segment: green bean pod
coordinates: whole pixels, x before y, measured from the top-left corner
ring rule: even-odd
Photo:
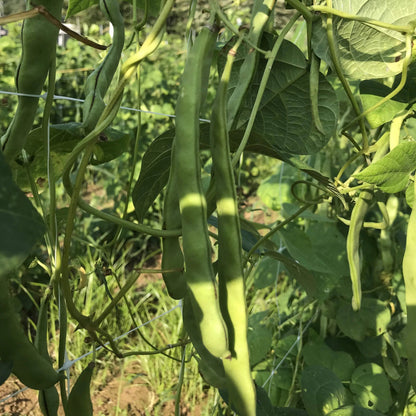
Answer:
[[[222,357],[229,354],[227,330],[220,310],[214,273],[211,261],[212,249],[208,234],[206,202],[201,183],[201,169],[199,157],[199,117],[202,92],[207,89],[207,72],[206,68],[210,66],[217,36],[217,29],[212,27],[204,27],[193,45],[187,58],[176,108],[176,128],[174,168],[176,172],[176,179],[182,226],[182,244],[185,263],[185,277],[192,307],[195,315],[199,317],[202,342],[208,351],[215,357]],[[191,341],[194,334],[190,333]]]
[[[230,402],[240,416],[256,416],[256,398],[255,387],[251,376],[251,372],[247,339],[247,330],[248,322],[242,261],[242,244],[237,199],[235,188],[235,182],[230,153],[227,123],[227,89],[236,50],[232,48],[229,52],[212,110],[210,130],[213,171],[216,178],[216,202],[218,217],[218,263],[219,295],[221,311],[227,326],[229,341],[230,356],[223,360]]]
[[[109,87],[119,64],[124,45],[125,36],[124,29],[124,21],[121,14],[118,0],[100,0],[100,9],[106,17],[112,23],[114,30],[113,42],[103,62],[91,73],[86,82],[85,89],[85,101],[83,105],[83,128],[88,132],[92,131],[105,108],[104,97]]]
[[[185,296],[187,288],[184,273],[184,258],[180,244],[179,237],[166,237],[162,239],[162,270],[167,270],[162,275],[169,294],[173,299],[181,299]],[[176,177],[174,164],[172,164],[164,201],[164,229],[181,229],[181,218],[179,206],[179,201],[177,193]],[[174,142],[172,148],[172,160],[174,160]]]
[[[91,399],[90,388],[93,372],[95,366],[94,362],[90,362],[86,368],[82,372],[79,376],[72,389],[68,397],[68,401],[67,405],[66,416],[93,416],[93,407]]]
[[[195,348],[199,355],[198,362],[198,367],[201,374],[205,381],[216,388],[223,389],[227,389],[227,382],[224,370],[223,360],[214,356],[208,351],[203,342],[200,325],[201,315],[195,313],[189,293],[184,296],[182,306],[183,322],[185,330],[190,334],[194,348]]]
[[[368,210],[369,205],[373,197],[371,190],[366,190],[362,190],[356,203],[352,211],[349,230],[348,229],[347,242],[347,256],[349,265],[353,296],[352,299],[352,308],[356,311],[360,309],[362,296],[361,289],[361,270],[360,247],[359,241],[360,237],[360,233],[364,222],[364,218]]]
[[[403,269],[403,273],[406,295],[407,322],[404,343],[407,352],[408,364],[408,370],[410,381],[414,389],[416,390],[416,208],[414,204],[408,223],[407,230],[406,247],[402,265]],[[416,180],[413,185],[416,191]]]
[[[21,36],[22,42],[22,50],[21,59],[17,71],[15,79],[16,87],[18,93],[38,95],[41,93],[43,87],[52,61],[55,57],[56,46],[59,29],[45,18],[43,15],[37,15],[29,19],[26,19],[23,24]],[[17,109],[14,117],[6,132],[0,139],[2,150],[6,159],[10,161],[14,159],[24,147],[28,135],[32,127],[37,112],[39,99],[35,97],[19,96]],[[60,20],[63,0],[37,0],[30,3],[35,6],[42,5],[56,18]]]
[[[40,306],[38,319],[36,329],[36,336],[34,342],[35,347],[43,357],[50,361],[47,345],[48,335],[47,326],[48,322],[47,307],[47,300],[43,299]],[[38,396],[39,406],[43,415],[46,416],[57,416],[60,402],[58,392],[55,386],[52,386],[47,389],[39,390]]]
[[[21,382],[28,387],[39,390],[44,390],[49,388],[59,381],[60,376],[53,368],[49,360],[42,355],[28,339],[24,333],[19,321],[18,317],[13,308],[12,298],[9,293],[9,288],[8,279],[4,276],[0,276],[0,327],[2,331],[2,335],[0,338],[0,360],[13,363],[12,371]]]
[[[347,250],[347,257],[349,265],[353,296],[352,299],[352,306],[353,310],[358,311],[361,306],[361,299],[362,295],[361,290],[361,270],[360,247],[359,243],[360,233],[364,223],[364,218],[367,212],[373,197],[374,185],[367,185],[369,186],[362,190],[356,203],[352,211],[346,246]],[[377,141],[377,149],[374,155],[372,163],[373,163],[381,159],[386,153],[388,149],[388,145],[389,133],[387,132]]]

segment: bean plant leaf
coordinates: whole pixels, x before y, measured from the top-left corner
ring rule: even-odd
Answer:
[[[292,408],[282,407],[277,407],[276,409],[275,407],[275,411],[274,415],[277,416],[308,416],[307,412],[305,410],[301,409]]]
[[[354,311],[350,303],[342,303],[339,307],[336,316],[336,320],[339,327],[344,334],[350,338],[360,342],[364,340],[368,336],[377,336],[386,332],[391,319],[391,314],[389,309],[385,303],[380,300],[372,298],[363,298],[360,310]]]
[[[310,297],[316,298],[319,294],[317,282],[315,276],[308,269],[304,267],[296,261],[276,251],[267,251],[263,254],[273,259],[277,260],[283,264],[287,270],[290,276],[296,280],[303,288]]]
[[[34,245],[39,241],[43,234],[44,230],[44,224],[41,217],[28,199],[13,181],[11,172],[1,152],[0,153],[0,227],[1,231],[0,246],[0,274],[5,275],[21,265],[30,252]]]
[[[99,0],[69,0],[68,11],[67,9],[66,19],[82,11],[87,9],[92,6],[99,3]]]
[[[309,416],[322,416],[346,404],[347,398],[346,391],[340,380],[338,378],[332,371],[322,366],[315,365],[306,367],[303,371],[301,378],[302,399]]]
[[[355,368],[355,364],[351,355],[343,351],[334,351],[322,341],[311,341],[304,346],[302,350],[303,357],[307,365],[319,365],[329,369],[342,381],[350,380],[351,375]]]
[[[0,386],[7,380],[11,373],[13,367],[13,363],[10,361],[6,362],[4,361],[0,361]]]
[[[85,133],[81,129],[80,123],[65,123],[67,124],[51,125],[50,130],[50,137],[49,160],[50,165],[53,169],[56,181],[62,176],[65,162],[68,156],[79,142],[85,137]],[[127,150],[130,138],[130,136],[112,128],[107,128],[101,135],[94,147],[91,163],[95,166],[115,159]],[[47,152],[45,148],[42,128],[38,128],[31,131],[29,135],[25,149],[28,154],[28,158],[30,163],[30,171],[40,189],[44,188],[47,184],[47,165],[45,161]],[[13,177],[21,189],[25,191],[30,191],[30,185],[26,169],[15,162],[12,166],[13,170]]]
[[[403,60],[405,56],[405,35],[398,31],[372,26],[353,20],[344,19],[334,16],[334,32],[338,58],[344,74],[349,78],[362,80],[367,79],[387,78],[401,73],[403,66]],[[395,25],[408,25],[416,19],[416,3],[412,0],[401,0],[393,3],[389,0],[352,0],[348,1],[340,0],[333,0],[333,8],[348,14],[365,17]],[[314,25],[312,45],[315,52],[320,58],[325,60],[328,64],[332,65],[332,61],[329,56],[326,29],[319,23]],[[323,14],[322,19],[324,24],[326,23],[327,15]]]
[[[406,188],[409,180],[410,173],[416,169],[416,142],[403,142],[397,146],[388,154],[378,161],[372,164],[359,173],[354,175],[354,177],[364,182],[376,185],[383,191],[389,193],[394,193],[399,192]]]
[[[253,133],[261,137],[272,147],[281,152],[292,154],[311,154],[320,150],[328,141],[335,131],[338,114],[338,103],[336,95],[331,85],[322,74],[320,74],[318,91],[318,107],[320,120],[323,128],[323,133],[316,129],[312,114],[310,95],[310,78],[308,65],[302,52],[295,45],[288,41],[284,41],[275,60],[253,127]],[[256,71],[240,108],[236,124],[237,130],[245,130],[252,110],[266,65],[266,59],[260,58]],[[266,34],[263,47],[267,49],[272,47],[275,39]],[[233,71],[238,72],[241,64],[237,61],[234,65]],[[248,53],[241,47],[238,52],[241,54]],[[230,81],[230,93],[235,86]],[[234,74],[234,83],[237,78]]]
[[[345,238],[336,228],[336,224],[326,223],[325,224],[315,223],[307,233],[297,227],[290,225],[278,232],[291,256],[305,268],[314,271],[331,274],[346,274],[348,270],[345,251]]]
[[[403,89],[396,95],[385,103],[369,113],[366,118],[372,128],[378,127],[390,121],[398,114],[407,109],[410,103],[414,103],[416,99],[416,65],[413,64],[408,67],[407,79]],[[402,74],[396,76],[395,80],[392,86],[390,87],[376,80],[365,80],[360,83],[360,97],[362,105],[364,111],[372,107],[376,104],[383,98],[395,90],[400,83]]]
[[[254,378],[256,383],[261,386],[266,384],[268,395],[273,406],[278,406],[284,404],[287,400],[292,381],[293,375],[291,370],[288,366],[280,365],[278,370],[271,374],[271,368],[276,365],[269,360],[257,365],[254,372]]]
[[[365,408],[379,411],[384,413],[388,411],[393,402],[390,391],[389,381],[382,367],[374,363],[366,363],[356,368],[351,379],[350,389],[354,396],[354,401],[358,404]]]
[[[141,169],[139,177],[133,189],[132,195],[132,199],[135,207],[136,215],[139,221],[142,221],[148,209],[166,184],[168,180],[171,163],[171,150],[173,141],[175,134],[175,130],[171,129],[164,133],[152,142],[143,156]]]
[[[371,410],[355,405],[347,405],[349,406],[344,406],[338,409],[336,409],[330,412],[327,416],[384,416],[381,413]]]
[[[271,347],[273,334],[271,330],[264,324],[260,320],[260,323],[257,319],[257,315],[259,314],[249,315],[248,325],[248,329],[247,338],[249,348],[250,356],[250,362],[252,366],[264,359]]]

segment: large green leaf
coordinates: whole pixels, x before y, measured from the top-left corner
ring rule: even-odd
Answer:
[[[319,365],[330,369],[341,381],[349,381],[352,373],[355,367],[354,361],[350,355],[343,351],[334,351],[322,341],[310,341],[303,347],[302,352],[306,365]]]
[[[44,230],[44,224],[42,219],[29,200],[13,181],[9,167],[5,161],[2,153],[0,151],[0,227],[1,231],[0,246],[0,275],[5,275],[19,266],[26,258],[37,241],[42,237]]]
[[[360,22],[334,17],[334,32],[338,58],[341,64],[343,73],[348,77],[361,80],[366,79],[386,78],[399,74],[402,70],[405,53],[405,36],[400,32],[364,24]],[[392,0],[333,0],[333,8],[351,15],[356,15],[396,25],[407,25],[416,19],[416,1],[410,0],[390,1]],[[328,46],[326,38],[326,32],[320,24],[314,24],[313,45],[315,53],[331,65],[331,60],[328,55]],[[326,21],[326,15],[322,14],[323,20]]]
[[[354,399],[356,403],[366,408],[379,411],[384,413],[388,411],[393,402],[390,391],[389,381],[382,367],[374,363],[366,363],[356,368],[352,376],[350,388],[354,396]]]
[[[59,179],[63,172],[63,168],[68,156],[74,148],[85,136],[80,124],[78,123],[65,123],[67,124],[51,125],[50,132],[49,164],[53,167],[55,179]],[[94,147],[91,163],[97,165],[110,161],[118,157],[127,150],[130,137],[126,134],[118,131],[112,128],[107,128],[101,135]],[[47,171],[46,156],[47,152],[44,145],[44,138],[42,128],[38,128],[31,131],[29,135],[25,148],[29,158],[31,174],[37,182],[39,187],[45,186],[47,182]],[[16,163],[12,165],[14,179],[22,190],[29,191],[30,187],[26,168]]]
[[[345,238],[337,229],[335,224],[331,223],[316,223],[311,225],[307,232],[305,232],[299,228],[290,225],[278,232],[291,256],[298,262],[307,269],[323,273],[334,274],[339,275],[348,273],[345,250]]]
[[[280,49],[270,75],[253,127],[253,133],[261,137],[272,147],[281,152],[292,154],[311,154],[320,150],[328,141],[335,131],[338,114],[338,103],[336,95],[332,87],[324,76],[320,73],[318,100],[319,117],[323,127],[323,133],[317,130],[312,115],[312,110],[310,96],[310,79],[308,65],[302,52],[292,43],[284,41]],[[237,129],[245,129],[255,101],[263,73],[266,67],[266,59],[260,58],[257,69],[241,106],[236,124]],[[271,48],[275,39],[266,36],[264,48]],[[236,72],[239,68],[238,63],[235,67]]]
[[[403,142],[397,146],[388,154],[378,161],[372,164],[359,173],[354,175],[355,178],[368,183],[376,185],[383,191],[389,193],[395,193],[405,189],[409,180],[410,173],[416,169],[416,142]]]
[[[99,0],[69,0],[68,11],[67,9],[66,19],[94,5],[99,3]]]
[[[309,416],[322,416],[327,414],[331,411],[340,407],[346,404],[346,391],[340,380],[337,377],[332,371],[322,366],[315,365],[313,366],[309,366],[304,369],[301,377],[302,399]]]
[[[339,327],[345,335],[357,341],[361,342],[368,336],[377,336],[382,334],[387,331],[387,327],[391,319],[391,314],[389,309],[386,304],[380,300],[372,298],[363,298],[360,310],[354,311],[350,303],[342,303],[339,307],[336,316],[336,320]]]

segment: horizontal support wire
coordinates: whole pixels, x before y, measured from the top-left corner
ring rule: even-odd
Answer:
[[[145,113],[146,114],[165,117],[172,118],[176,118],[176,115],[172,114],[161,113],[152,111],[123,106],[121,106],[120,109],[128,111]],[[6,95],[17,96],[22,96],[36,98],[46,99],[46,93],[40,95],[32,94],[27,94],[23,93],[0,90],[0,94]],[[73,101],[82,103],[86,100],[66,96],[58,95],[54,95],[54,100],[60,100]],[[204,122],[210,122],[210,120],[201,118],[200,117],[199,121]]]

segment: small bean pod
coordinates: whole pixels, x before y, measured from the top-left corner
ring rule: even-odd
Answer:
[[[56,46],[59,29],[51,23],[42,15],[37,15],[24,21],[22,29],[22,50],[21,59],[17,71],[15,81],[18,93],[37,95],[41,93],[43,87],[52,61],[55,57]],[[21,151],[25,145],[26,139],[32,127],[37,112],[39,99],[37,97],[19,96],[17,109],[14,117],[6,132],[0,139],[1,147],[5,157],[9,161],[13,160]],[[54,16],[59,19],[61,14],[63,0],[39,0],[31,2],[33,5],[38,6],[42,5]]]

